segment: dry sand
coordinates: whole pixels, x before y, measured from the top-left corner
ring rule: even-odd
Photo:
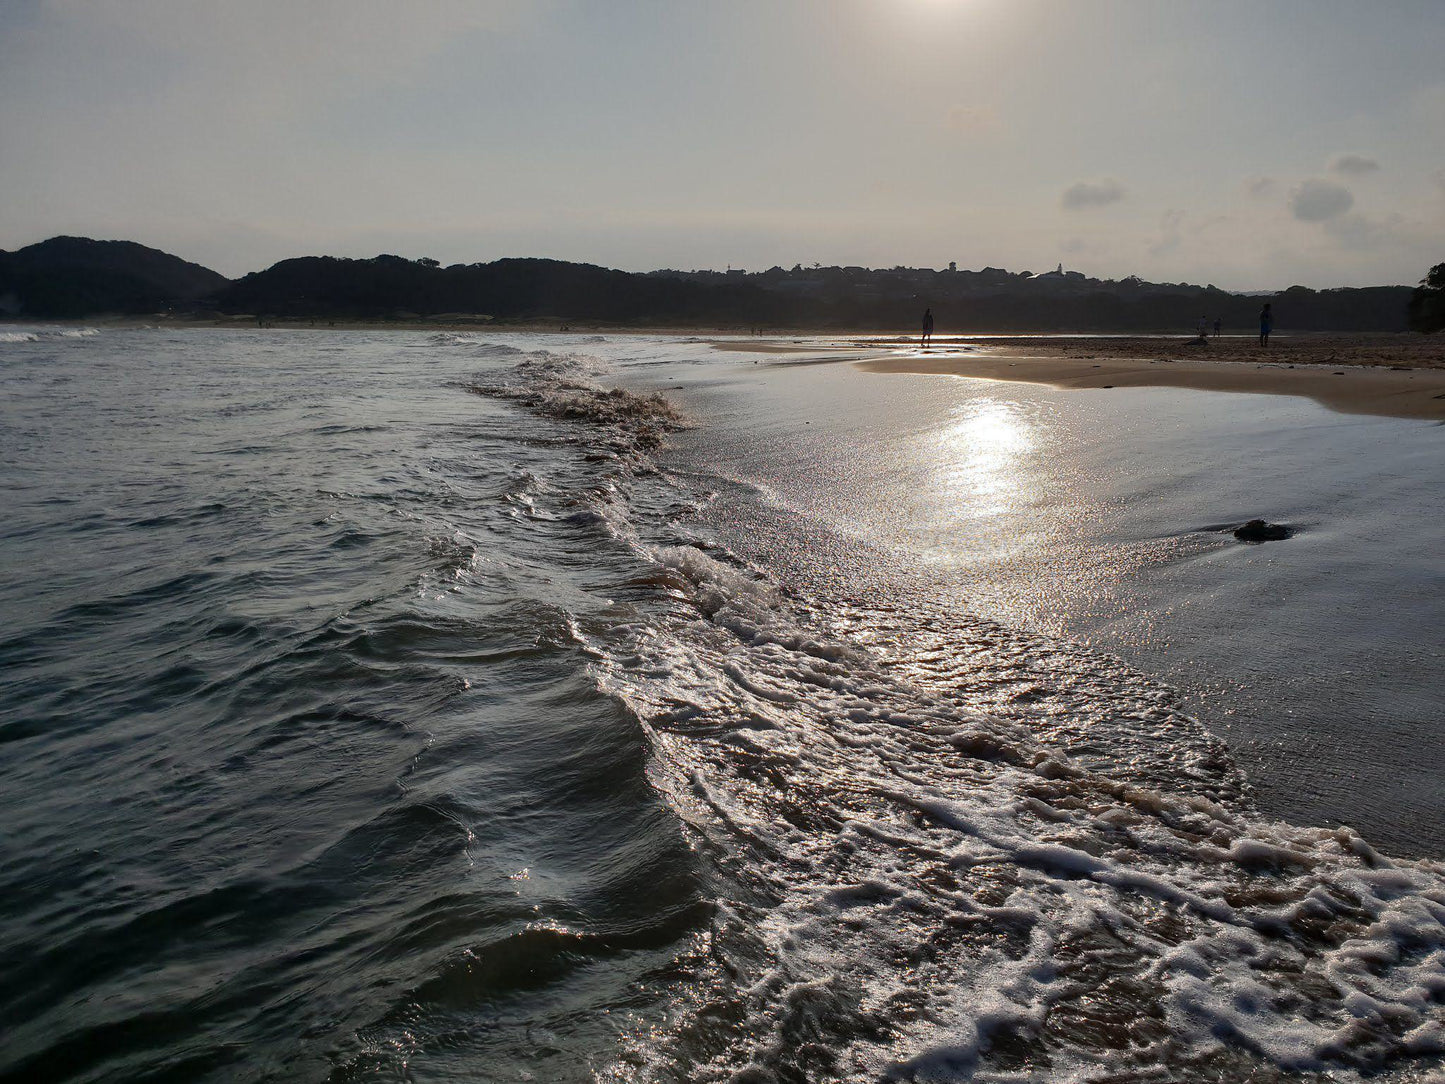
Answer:
[[[985,338],[936,338],[930,350],[919,349],[916,340],[864,339],[843,340],[828,344],[779,341],[718,343],[720,347],[791,355],[793,361],[849,360],[873,372],[937,374],[1046,384],[1058,387],[1103,389],[1149,386],[1305,396],[1342,413],[1445,420],[1445,336],[1277,336],[1268,348],[1260,348],[1253,338],[1225,338],[1200,346],[1185,338],[1135,337],[1062,339],[1039,337]]]

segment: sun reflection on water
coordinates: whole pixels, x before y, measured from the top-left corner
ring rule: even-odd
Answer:
[[[1009,623],[1065,635],[1071,615],[1083,604],[1097,612],[1112,608],[1119,578],[1140,564],[1144,551],[1158,543],[1123,545],[1118,539],[1100,540],[1099,518],[1106,510],[1091,485],[1079,476],[1076,447],[1082,432],[1062,428],[1048,403],[979,393],[966,396],[954,404],[947,422],[922,435],[917,452],[926,459],[927,487],[919,498],[933,503],[927,529],[914,536],[922,559],[945,570],[958,606],[982,608]]]
[[[940,498],[949,502],[952,516],[962,519],[989,519],[1009,515],[1028,503],[1032,496],[1032,475],[1024,469],[1024,460],[1037,448],[1037,439],[1031,419],[1019,403],[978,397],[959,404],[952,423],[936,435],[936,453],[939,469]]]

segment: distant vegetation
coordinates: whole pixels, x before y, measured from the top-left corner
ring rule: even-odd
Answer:
[[[1409,321],[1411,329],[1421,332],[1437,332],[1445,329],[1445,263],[1435,265],[1414,292],[1409,304]]]
[[[1297,286],[1269,296],[1243,296],[1208,286],[1090,278],[1062,268],[1040,275],[989,268],[983,270],[798,266],[754,273],[666,270],[636,274],[555,260],[515,259],[443,267],[434,260],[385,255],[359,260],[317,256],[286,260],[232,282],[198,265],[131,243],[58,238],[0,255],[0,314],[21,318],[69,318],[101,314],[249,315],[262,318],[347,320],[480,319],[505,323],[549,321],[612,325],[912,330],[926,305],[934,309],[939,331],[1191,331],[1201,319],[1222,321],[1226,331],[1252,330],[1261,304],[1272,301],[1279,330],[1406,331],[1409,313],[1438,311],[1441,281],[1426,297],[1404,285],[1316,291]]]
[[[228,285],[228,280],[214,271],[166,253],[128,241],[106,241],[60,236],[11,252],[0,251],[0,317],[77,318],[106,313],[150,313],[212,293]]]
[[[1315,291],[1296,286],[1270,298],[1240,296],[1213,287],[1090,279],[1076,272],[1014,273],[991,267],[980,271],[850,267],[774,268],[759,273],[660,271],[635,275],[590,265],[527,258],[440,268],[435,262],[381,256],[366,261],[313,257],[285,261],[227,286],[211,299],[220,312],[268,314],[279,317],[386,318],[482,313],[503,321],[555,320],[628,325],[756,326],[773,328],[912,329],[926,306],[934,308],[940,329],[1126,331],[1195,328],[1200,318],[1220,318],[1229,329],[1252,328],[1263,300],[1273,300],[1281,328],[1348,331],[1405,331],[1410,287],[1392,287]]]

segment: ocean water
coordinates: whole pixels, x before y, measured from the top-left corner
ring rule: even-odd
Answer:
[[[0,343],[0,751],[0,1080],[604,1080],[608,1081],[1425,1079],[1445,1052],[1445,875],[1439,796],[1441,427],[1340,417],[1292,400],[1179,392],[1081,393],[800,365],[664,338],[282,331],[7,331]],[[1248,548],[1209,528],[1258,513],[1302,527],[1288,543]]]

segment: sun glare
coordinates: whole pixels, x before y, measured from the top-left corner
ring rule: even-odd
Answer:
[[[957,502],[961,512],[970,517],[988,517],[1006,514],[1013,508],[1017,498],[1020,480],[1019,461],[1035,445],[1028,418],[1016,405],[1005,401],[973,400],[964,405],[954,423],[940,433],[938,440],[944,487]]]

